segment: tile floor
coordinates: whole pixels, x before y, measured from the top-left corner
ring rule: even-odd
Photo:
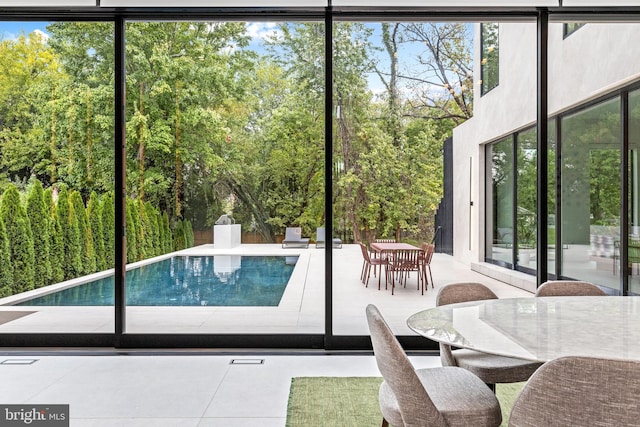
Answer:
[[[114,426],[137,427],[201,427],[214,426],[237,427],[285,427],[287,404],[291,378],[298,376],[379,376],[373,355],[290,355],[256,354],[205,355],[197,354],[61,355],[0,352],[0,404],[69,404],[71,427],[110,427]],[[440,359],[435,356],[412,356],[411,360],[417,368],[440,366]],[[264,360],[263,364],[252,364],[257,360]],[[33,361],[30,365],[15,363]],[[232,364],[232,359],[244,363]]]

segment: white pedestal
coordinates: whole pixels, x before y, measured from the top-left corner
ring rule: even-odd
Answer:
[[[213,229],[214,237],[214,247],[217,249],[225,249],[237,247],[241,244],[241,224],[231,224],[229,225],[214,225],[214,231]]]

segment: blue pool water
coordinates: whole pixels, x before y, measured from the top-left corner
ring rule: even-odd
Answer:
[[[126,295],[127,305],[134,306],[277,306],[281,299],[298,257],[285,256],[228,256],[179,256],[127,271],[126,276]],[[114,304],[114,276],[108,277],[23,302],[18,305],[41,306],[106,306]]]

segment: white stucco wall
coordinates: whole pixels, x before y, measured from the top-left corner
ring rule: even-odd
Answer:
[[[474,84],[474,117],[456,128],[453,133],[454,217],[454,258],[467,264],[484,260],[485,180],[484,145],[516,131],[535,124],[537,106],[536,84],[536,23],[501,23],[499,30],[499,85],[484,96],[480,96],[480,84]],[[549,112],[554,115],[640,78],[640,24],[587,24],[563,40],[561,23],[551,23],[549,29]],[[480,44],[479,24],[475,27],[474,76],[480,76],[479,60]]]

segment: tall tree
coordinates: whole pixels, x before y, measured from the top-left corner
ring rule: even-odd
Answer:
[[[82,265],[83,274],[89,274],[96,271],[96,265],[95,252],[93,246],[93,239],[91,227],[90,227],[84,202],[81,195],[78,191],[73,191],[70,196],[70,200],[73,205],[75,215],[75,219],[77,223],[81,243]]]
[[[139,241],[138,232],[139,224],[136,219],[137,218],[136,213],[135,202],[129,200],[126,204],[126,259],[127,263],[135,262],[141,259],[139,247]]]
[[[29,219],[21,203],[18,189],[11,183],[4,192],[0,204],[0,217],[5,226],[11,261],[10,265],[12,269],[13,283],[14,292],[23,292],[34,289],[34,268],[35,260],[33,244],[33,237],[30,226]]]
[[[96,265],[96,270],[101,271],[107,269],[107,264],[106,264],[103,226],[101,219],[102,215],[101,210],[101,204],[98,196],[96,192],[91,192],[87,206],[87,213],[91,234],[93,241],[93,248],[95,253]]]
[[[10,174],[14,180],[26,180],[33,175],[48,183],[49,175],[50,155],[48,143],[43,137],[43,129],[48,118],[44,109],[52,97],[51,85],[64,80],[58,59],[49,47],[42,32],[33,32],[27,35],[21,34],[15,39],[0,40],[0,164],[6,173]]]
[[[53,188],[49,187],[44,192],[44,196],[43,197],[47,212],[47,218],[49,222],[50,245],[51,277],[52,283],[57,283],[64,280],[64,260],[65,256],[64,249],[64,242],[61,229],[60,224],[56,219],[56,213],[55,215],[56,206],[53,197]]]
[[[73,203],[70,199],[68,190],[63,186],[59,193],[55,210],[56,218],[62,237],[64,249],[64,279],[67,280],[81,276],[83,274],[82,257],[82,242]]]
[[[2,266],[0,269],[0,297],[5,297],[14,294],[13,271],[9,249],[9,244],[4,223],[0,217],[0,262]]]
[[[462,23],[411,23],[403,24],[404,40],[424,46],[425,50],[417,57],[420,70],[413,70],[398,77],[414,84],[408,84],[415,96],[409,99],[409,113],[414,117],[441,119],[449,119],[458,125],[472,116],[473,84],[472,38],[469,33],[471,25]]]
[[[51,217],[44,200],[44,190],[40,181],[36,179],[32,184],[27,198],[26,207],[26,211],[28,216],[33,238],[34,254],[37,254],[38,262],[34,263],[34,286],[38,288],[49,284],[52,277],[51,262],[50,258],[52,252],[50,247],[51,235],[50,237],[51,221]]]
[[[106,268],[110,269],[115,267],[115,214],[114,210],[115,202],[114,192],[108,192],[101,198],[100,209],[103,235],[104,249]]]

